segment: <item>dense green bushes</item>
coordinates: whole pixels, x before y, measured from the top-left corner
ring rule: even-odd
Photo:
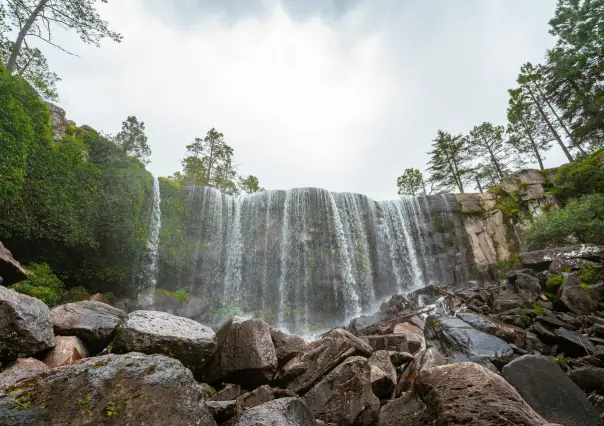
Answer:
[[[604,244],[604,194],[590,194],[569,202],[562,208],[551,212],[535,220],[532,227],[526,231],[526,243],[529,249],[534,249],[580,243],[591,243]]]
[[[50,307],[57,305],[61,298],[64,286],[62,282],[53,274],[49,266],[43,263],[41,264],[32,263],[26,267],[28,274],[28,279],[10,287],[18,292],[40,299]]]
[[[19,78],[9,76],[0,64],[0,188],[0,238],[21,262],[46,262],[68,287],[83,285],[89,291],[127,293],[137,287],[139,274],[136,268],[145,249],[148,236],[152,194],[152,177],[141,162],[131,157],[113,143],[95,132],[72,128],[62,141],[52,142],[49,114],[46,105],[39,100],[34,90]]]
[[[552,191],[558,198],[564,201],[584,195],[599,193],[604,193],[604,150],[600,150],[585,158],[563,165],[556,170],[555,185]]]

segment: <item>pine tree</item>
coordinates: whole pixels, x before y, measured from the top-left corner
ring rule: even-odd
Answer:
[[[398,195],[402,197],[405,196],[416,196],[422,194],[426,195],[426,191],[422,174],[418,169],[409,168],[404,171],[402,175],[397,178]]]
[[[461,193],[464,193],[464,182],[468,179],[469,163],[469,159],[465,139],[461,134],[454,136],[447,132],[438,129],[437,136],[432,145],[433,150],[429,152],[430,158],[428,171],[430,172],[430,180],[436,184],[439,192],[445,191],[449,191],[455,188]]]
[[[143,121],[139,122],[135,116],[129,116],[122,124],[122,129],[115,137],[115,143],[123,149],[128,155],[138,159],[144,164],[148,164],[150,162],[149,158],[151,155],[151,149],[148,143],[148,139],[145,133],[145,126]]]
[[[480,162],[476,168],[481,171],[481,175],[485,175],[489,172],[494,172],[497,179],[501,180],[509,173],[508,166],[510,159],[510,147],[504,140],[505,130],[503,126],[494,126],[490,123],[486,122],[478,126],[475,126],[470,132],[467,138],[467,145],[474,160]]]

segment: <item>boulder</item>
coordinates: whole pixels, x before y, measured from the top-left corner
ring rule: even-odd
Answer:
[[[224,381],[239,384],[245,388],[252,389],[267,383],[272,379],[277,369],[278,364],[275,349],[273,345],[269,325],[262,320],[257,318],[248,320],[238,317],[233,317],[222,325],[216,333],[217,339],[217,350],[212,360],[207,366],[204,373],[205,381],[212,383],[218,381]]]
[[[416,396],[414,392],[406,392],[403,396],[389,402],[380,409],[379,415],[378,426],[431,426],[434,424],[432,416],[427,412],[425,404]]]
[[[396,324],[393,330],[393,334],[401,334],[405,335],[407,342],[419,342],[420,351],[426,348],[425,342],[423,328],[420,328],[415,325],[408,323],[400,323]]]
[[[580,270],[582,267],[590,265],[593,266],[599,265],[597,263],[584,259],[577,258],[573,259],[565,259],[556,258],[552,262],[547,270],[555,274],[560,274],[564,272]]]
[[[241,387],[236,384],[225,383],[222,388],[209,398],[209,400],[214,401],[222,401],[235,400],[241,393]]]
[[[554,330],[554,334],[557,336],[559,347],[559,351],[568,356],[574,357],[578,357],[595,353],[595,345],[585,336],[569,330],[565,328],[559,328]]]
[[[250,409],[246,411],[234,422],[226,424],[236,426],[315,426],[315,422],[310,410],[303,401],[297,398],[284,398],[266,403]]]
[[[217,423],[221,424],[238,415],[241,410],[236,401],[232,400],[226,400],[224,401],[206,401],[206,406],[209,411],[214,419]]]
[[[531,274],[529,270],[513,271],[507,274],[507,282],[503,290],[493,294],[491,305],[495,312],[501,312],[516,308],[533,308],[541,293],[541,287],[538,278]]]
[[[40,300],[0,286],[0,362],[10,361],[18,358],[30,356],[54,346],[54,336],[48,307]]]
[[[555,259],[584,259],[602,263],[604,259],[604,246],[588,244],[580,244],[576,245],[556,248],[546,249],[528,252],[520,253],[520,259],[522,264],[532,268],[546,270]]]
[[[7,385],[11,385],[25,379],[27,379],[48,370],[48,367],[43,362],[33,358],[22,358],[16,360],[13,364],[0,373],[0,388]]]
[[[563,282],[561,288],[561,294],[558,303],[563,306],[559,306],[577,315],[588,315],[599,310],[599,301],[603,295],[600,286],[582,285],[579,272],[574,273],[563,273]]]
[[[54,104],[50,102],[44,101],[47,106],[50,113],[50,117],[52,126],[53,134],[53,139],[55,142],[60,140],[65,136],[68,125],[73,123],[66,119],[66,114],[65,110]]]
[[[306,394],[303,399],[311,410],[315,417],[327,423],[334,423],[338,425],[365,425],[369,426],[375,424],[378,416],[380,404],[378,399],[373,393],[370,379],[371,371],[368,361],[362,357],[350,357],[327,375]]]
[[[396,370],[390,359],[390,352],[381,350],[373,353],[368,360],[370,368],[370,380],[373,391],[376,396],[381,399],[389,398],[392,394],[396,386],[397,378]]]
[[[162,354],[177,359],[194,372],[201,374],[201,369],[215,352],[216,348],[216,335],[212,329],[189,319],[162,312],[152,311],[136,311],[129,314],[116,330],[113,346],[114,353],[139,352],[149,354]]]
[[[51,310],[50,314],[55,334],[66,336],[76,336],[83,340],[91,354],[96,354],[103,350],[110,342],[118,325],[126,316],[125,312],[101,302],[91,301],[82,301],[61,305],[56,307]]]
[[[311,342],[305,346],[303,352],[291,359],[279,372],[276,378],[277,383],[298,394],[303,394],[347,358],[353,356],[358,355],[369,357],[373,351],[369,345],[352,334],[341,329],[334,329],[321,339]]]
[[[525,355],[506,365],[502,371],[503,376],[518,392],[533,409],[551,423],[557,423],[567,426],[587,426],[604,424],[587,399],[583,392],[560,368],[554,361],[544,357],[532,355]]]
[[[275,398],[273,391],[271,387],[267,385],[263,385],[250,392],[247,392],[238,397],[236,400],[239,406],[245,409],[251,408],[276,399]]]
[[[426,337],[435,341],[442,352],[455,362],[469,361],[488,364],[492,361],[497,361],[506,360],[513,355],[513,349],[504,341],[498,338],[475,329],[469,324],[456,317],[446,316],[429,317],[426,323]]]
[[[569,378],[580,387],[587,390],[591,390],[604,391],[604,368],[600,368],[591,366],[583,367],[571,370],[567,373]]]
[[[421,372],[415,384],[415,391],[427,406],[427,410],[433,418],[433,424],[446,425],[483,426],[491,425],[506,426],[528,426],[543,425],[548,423],[526,403],[514,388],[501,377],[480,365],[473,363],[466,362],[435,367]]]
[[[87,358],[89,355],[88,351],[84,344],[78,337],[72,336],[55,336],[55,347],[49,352],[43,362],[50,368],[60,367],[62,366],[71,365],[83,358]]]
[[[401,394],[411,389],[416,379],[422,371],[429,369],[433,367],[447,364],[447,361],[436,347],[430,347],[415,356],[414,360],[404,369],[397,384],[397,396],[403,395]]]
[[[27,273],[13,257],[10,251],[0,242],[0,285],[4,285],[7,286],[27,279]]]
[[[273,344],[274,345],[279,367],[283,366],[290,360],[301,352],[306,344],[306,342],[300,337],[287,334],[277,329],[271,328],[270,332]]]
[[[408,341],[405,334],[387,334],[385,335],[371,335],[362,337],[362,339],[368,343],[372,348],[374,350],[386,350],[391,351],[415,353],[419,351],[424,343],[423,341],[411,340],[413,341]]]
[[[21,382],[17,386],[0,388],[0,418],[5,426],[29,425],[48,426],[63,424],[76,425],[142,424],[155,425],[216,425],[211,415],[203,403],[204,389],[194,381],[192,373],[177,360],[163,356],[131,353],[126,355],[113,355],[91,358],[76,364],[55,369]]]
[[[519,327],[505,323],[496,319],[485,316],[480,314],[460,312],[456,316],[476,329],[485,333],[498,337],[508,343],[518,344],[523,338],[525,333],[523,329]]]
[[[411,354],[407,352],[403,352],[389,351],[390,359],[392,363],[395,367],[399,367],[404,364],[406,364],[414,360],[414,356]]]

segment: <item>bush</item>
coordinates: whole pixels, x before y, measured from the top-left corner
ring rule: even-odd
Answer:
[[[76,302],[88,300],[89,296],[90,296],[87,290],[83,286],[79,286],[70,290],[69,293],[70,293],[69,302]]]
[[[599,272],[599,268],[597,266],[593,265],[586,265],[581,268],[581,278],[582,282],[588,283],[592,283],[595,279]]]
[[[604,193],[604,169],[601,163],[602,151],[598,151],[584,159],[575,161],[559,167],[556,173],[554,191],[555,195],[564,200],[584,195],[599,193]]]
[[[50,307],[55,306],[59,301],[63,291],[64,285],[52,272],[49,266],[43,263],[39,264],[33,263],[26,267],[28,273],[28,279],[10,287],[20,293],[40,299]]]
[[[569,202],[565,207],[547,214],[535,220],[532,226],[526,231],[526,244],[529,250],[580,243],[587,243],[604,244],[604,194],[592,194]]]
[[[546,285],[547,289],[557,289],[562,284],[563,280],[563,279],[562,275],[557,274],[559,275],[553,275],[547,278]]]

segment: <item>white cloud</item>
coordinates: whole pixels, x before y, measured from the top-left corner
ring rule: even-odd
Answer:
[[[84,46],[75,37],[60,34],[59,40],[83,55],[79,59],[48,51],[52,68],[64,78],[60,88],[63,106],[74,121],[114,134],[127,115],[135,115],[146,123],[153,152],[151,172],[165,176],[179,169],[186,144],[212,127],[224,133],[226,141],[233,146],[242,172],[256,174],[264,187],[275,189],[303,186],[320,186],[331,190],[361,192],[378,199],[396,197],[395,178],[405,167],[423,167],[430,141],[440,127],[458,133],[486,120],[504,122],[508,88],[512,87],[518,69],[524,60],[538,61],[552,41],[547,34],[547,23],[554,7],[526,6],[524,1],[468,1],[465,8],[442,1],[426,2],[443,7],[413,5],[402,8],[398,2],[365,2],[336,23],[319,19],[296,20],[275,4],[269,13],[241,17],[228,25],[206,17],[197,25],[169,26],[164,16],[150,13],[141,0],[104,4],[100,11],[113,28],[125,34],[123,44],[104,42],[101,49]]]

